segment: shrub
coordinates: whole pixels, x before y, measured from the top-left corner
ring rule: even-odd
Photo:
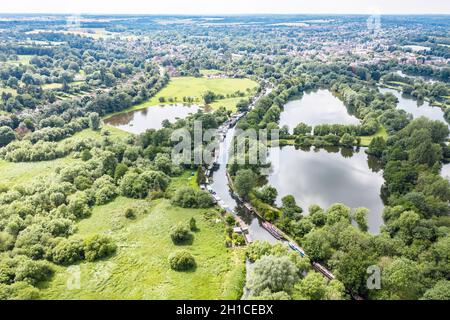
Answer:
[[[17,267],[15,271],[15,277],[14,281],[16,282],[23,281],[28,283],[32,285],[35,285],[42,281],[46,280],[53,274],[53,270],[47,262],[43,261],[35,261],[26,259],[21,261]]]
[[[18,282],[8,285],[0,284],[0,300],[37,300],[39,297],[39,291],[40,290],[25,282]]]
[[[65,265],[69,265],[81,260],[84,258],[84,248],[83,241],[79,239],[63,239],[52,251],[52,259],[55,263]]]
[[[197,229],[196,221],[194,217],[192,217],[189,222],[189,227],[191,231],[196,231]]]
[[[184,250],[170,254],[169,258],[169,262],[170,266],[173,270],[180,271],[186,271],[192,269],[196,266],[196,263],[194,257],[188,252]]]
[[[213,206],[213,200],[209,193],[205,191],[201,190],[197,191],[190,187],[183,187],[176,191],[175,195],[173,196],[172,201],[174,204],[184,208],[207,208]]]
[[[125,217],[128,219],[134,219],[136,217],[135,212],[133,208],[127,208],[125,212]]]
[[[117,246],[113,242],[112,238],[106,235],[94,235],[84,240],[84,246],[85,256],[86,260],[90,261],[94,261],[99,259],[104,258],[116,252]]]
[[[133,171],[128,171],[121,180],[120,186],[120,190],[123,195],[130,198],[143,198],[147,197],[150,191],[164,190],[168,187],[169,180],[167,176],[161,172],[153,171],[147,171],[141,174],[139,174]]]
[[[172,240],[175,244],[179,244],[185,242],[186,242],[192,238],[192,234],[187,227],[181,224],[179,224],[174,227],[173,227],[171,231],[170,236]]]

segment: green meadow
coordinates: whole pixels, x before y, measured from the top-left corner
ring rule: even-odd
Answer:
[[[245,276],[244,250],[225,248],[224,223],[212,209],[188,209],[173,207],[168,199],[148,200],[136,200],[119,197],[114,202],[94,208],[92,216],[79,222],[76,237],[84,237],[92,234],[103,233],[111,235],[119,246],[116,254],[108,259],[92,263],[84,262],[76,266],[80,272],[80,287],[68,288],[67,283],[71,283],[73,267],[55,267],[57,271],[52,280],[41,285],[42,299],[239,299],[241,295]],[[171,227],[178,223],[187,223],[192,217],[196,218],[198,229],[194,234],[193,244],[178,246],[173,244],[169,236]],[[195,257],[197,266],[194,270],[187,272],[178,272],[171,269],[167,260],[171,253],[181,249],[187,250]],[[135,219],[131,220],[124,217],[125,210],[130,207],[142,210]],[[213,212],[211,217],[206,213]]]
[[[238,91],[244,92],[246,97],[252,96],[248,90],[255,90],[258,86],[258,84],[252,80],[248,79],[221,78],[211,79],[203,77],[199,78],[191,77],[173,77],[166,87],[161,90],[158,94],[149,100],[132,108],[131,110],[136,110],[155,105],[177,103],[183,103],[183,97],[192,97],[197,104],[204,105],[202,96],[205,92],[209,91],[226,96],[231,95]],[[213,109],[223,106],[230,110],[235,110],[236,104],[241,98],[232,97],[216,101],[210,105]],[[165,102],[161,103],[159,98],[164,98]],[[168,102],[169,98],[173,100],[173,102]]]

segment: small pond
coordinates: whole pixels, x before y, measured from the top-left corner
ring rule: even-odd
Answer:
[[[180,118],[186,118],[189,114],[196,113],[200,107],[196,105],[189,106],[181,104],[174,104],[176,105],[151,106],[144,109],[117,114],[103,121],[107,124],[128,132],[136,134],[142,133],[149,129],[161,129],[163,120],[167,120],[173,122]]]

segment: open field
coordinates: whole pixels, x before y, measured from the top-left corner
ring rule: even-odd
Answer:
[[[204,215],[209,209],[186,209],[174,207],[165,199],[150,201],[129,199],[121,197],[109,204],[95,208],[91,217],[78,223],[79,230],[76,235],[83,237],[98,233],[106,233],[111,235],[119,246],[115,257],[93,263],[83,263],[79,265],[81,273],[80,289],[67,290],[66,284],[70,275],[66,267],[57,267],[57,271],[52,281],[42,285],[42,299],[236,299],[240,298],[244,276],[244,262],[242,250],[227,249],[224,245],[224,224],[213,219],[207,220]],[[193,245],[175,246],[169,237],[170,228],[179,222],[187,222],[191,217],[195,217],[199,230],[195,233]],[[185,249],[192,253],[196,259],[197,267],[193,272],[177,272],[170,269],[167,258],[170,254],[178,249]],[[124,212],[128,207],[145,208],[149,212],[140,214],[133,220],[124,218]]]
[[[51,83],[49,84],[43,84],[42,87],[45,90],[55,89],[59,89],[63,87],[63,84],[61,83]],[[85,82],[82,80],[78,80],[80,81],[74,81],[67,84],[71,86],[76,86],[80,85]]]
[[[18,58],[20,59],[16,60],[8,61],[8,63],[13,64],[19,65],[20,64],[26,65],[30,63],[30,60],[35,56],[33,55],[18,55]]]
[[[368,136],[361,136],[361,146],[368,147],[371,142],[373,138],[378,137],[382,137],[386,140],[388,136],[386,129],[384,127],[380,126],[380,127],[374,135]]]
[[[134,106],[131,110],[136,110],[156,105],[175,103],[167,101],[171,97],[175,102],[182,103],[183,101],[183,97],[190,97],[194,98],[195,103],[202,105],[203,101],[202,97],[205,92],[211,91],[217,94],[230,95],[238,91],[244,92],[248,96],[247,88],[251,90],[257,88],[258,84],[250,79],[230,79],[232,78],[218,79],[198,78],[190,77],[174,77],[165,88],[164,88],[153,98],[141,104]],[[214,108],[223,106],[230,110],[235,110],[236,103],[243,98],[229,98],[227,99],[219,100],[210,105]],[[158,99],[162,97],[165,98],[166,102],[162,103]]]
[[[4,185],[8,187],[12,187],[18,185],[25,184],[34,179],[38,177],[42,177],[50,175],[59,166],[67,164],[76,162],[77,160],[70,157],[65,158],[57,159],[49,161],[33,162],[19,163],[8,162],[0,159],[0,185]]]
[[[53,173],[57,167],[67,164],[74,163],[81,160],[74,159],[69,154],[69,156],[62,158],[49,161],[31,162],[21,162],[17,163],[0,160],[0,185],[4,185],[10,187],[27,183],[35,178],[47,176]],[[90,129],[86,129],[76,134],[72,137],[66,139],[60,142],[61,143],[66,140],[75,139],[91,138],[96,139],[101,139],[101,131],[94,131]],[[130,134],[123,131],[104,124],[103,128],[108,130],[111,134],[110,137],[125,137]]]

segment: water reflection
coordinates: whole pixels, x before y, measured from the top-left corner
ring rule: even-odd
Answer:
[[[232,128],[227,133],[225,140],[220,145],[220,149],[219,162],[220,166],[218,170],[213,173],[213,182],[211,185],[212,188],[226,205],[230,211],[231,209],[240,216],[249,226],[249,233],[253,240],[267,241],[271,243],[275,243],[278,241],[263,228],[260,220],[254,215],[250,214],[244,209],[239,206],[235,199],[231,196],[228,184],[228,181],[226,173],[226,167],[229,157],[229,153],[233,150],[230,147],[236,129]]]
[[[378,233],[383,223],[382,214],[384,205],[380,195],[380,190],[384,181],[381,172],[381,167],[374,158],[370,157],[364,152],[364,148],[357,150],[332,148],[324,149],[312,149],[313,151],[296,150],[294,146],[287,146],[277,150],[273,148],[270,151],[269,160],[272,164],[272,170],[267,181],[278,190],[279,195],[276,203],[280,204],[282,197],[290,194],[294,196],[300,206],[306,210],[310,205],[317,204],[325,208],[335,203],[343,203],[353,208],[365,207],[370,210],[368,217],[369,232]]]
[[[287,125],[290,129],[291,133],[298,124],[302,122],[312,126],[323,124],[358,124],[359,120],[354,116],[348,114],[347,109],[344,104],[329,91],[327,90],[318,90],[305,93],[301,99],[291,101],[286,104],[280,118],[280,126]]]
[[[188,106],[180,104],[175,105],[157,106],[151,106],[145,109],[132,111],[115,115],[105,120],[105,123],[113,126],[125,131],[136,134],[139,134],[149,129],[158,129],[162,128],[162,122],[166,120],[173,122],[179,118],[185,118],[190,114],[195,113],[199,110],[199,106],[195,105]]]
[[[428,118],[432,120],[437,120],[447,123],[444,117],[444,113],[441,108],[432,106],[426,101],[420,100],[422,101],[416,100],[411,96],[403,94],[396,90],[388,88],[379,88],[380,92],[384,94],[388,93],[392,93],[399,100],[398,107],[399,108],[407,112],[412,114],[414,118],[417,118],[423,116]]]

